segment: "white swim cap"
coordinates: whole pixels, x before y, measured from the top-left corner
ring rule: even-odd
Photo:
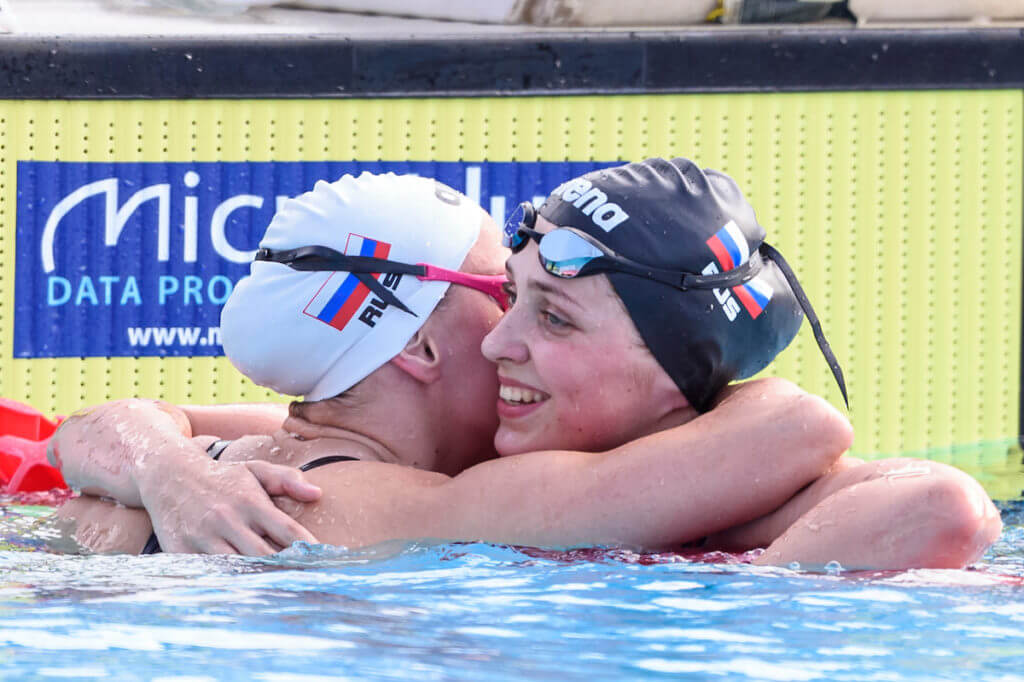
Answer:
[[[255,261],[248,276],[238,283],[221,313],[222,345],[232,365],[256,383],[287,395],[301,395],[310,402],[343,393],[399,353],[437,306],[449,286],[447,282],[419,280],[415,275],[376,275],[414,315],[382,302],[350,272],[300,271],[279,262]],[[478,237],[483,213],[473,201],[431,178],[364,173],[357,177],[346,175],[332,183],[318,181],[312,191],[284,202],[261,240],[260,249],[282,250],[321,245],[348,255],[368,255],[408,264],[425,263],[457,271]]]

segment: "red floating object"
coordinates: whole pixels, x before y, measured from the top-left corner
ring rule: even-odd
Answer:
[[[6,490],[11,493],[43,491],[55,488],[66,488],[67,486],[59,470],[48,463],[46,453],[48,440],[33,441],[13,436],[0,436],[0,479],[6,480]]]
[[[47,445],[60,420],[50,421],[32,407],[7,399],[0,398],[0,483],[5,493],[18,493],[50,490],[56,488],[68,488],[59,470],[49,464],[46,455]]]
[[[48,420],[39,412],[30,406],[8,399],[0,398],[0,435],[11,435],[32,440],[48,439],[54,432],[58,422],[52,422]]]

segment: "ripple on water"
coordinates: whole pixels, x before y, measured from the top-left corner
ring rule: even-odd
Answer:
[[[221,679],[300,680],[349,679],[578,680],[686,677],[765,680],[930,680],[968,672],[973,682],[1014,678],[1024,657],[1024,533],[1009,523],[1002,539],[975,571],[822,574],[763,568],[739,563],[696,563],[683,556],[612,551],[537,552],[482,544],[397,543],[356,551],[300,544],[272,558],[174,556],[130,557],[58,556],[35,552],[0,551],[0,647],[0,678]]]

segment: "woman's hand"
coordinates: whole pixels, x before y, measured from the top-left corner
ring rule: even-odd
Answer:
[[[163,551],[185,553],[269,555],[297,541],[318,542],[312,534],[274,504],[270,496],[282,496],[301,503],[317,501],[321,495],[321,489],[308,483],[298,469],[262,461],[223,463],[208,461],[201,467],[190,466],[187,471],[178,470],[171,475],[155,469],[138,478],[142,501],[149,514]]]

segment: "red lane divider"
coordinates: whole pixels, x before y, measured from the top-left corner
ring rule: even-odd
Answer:
[[[52,421],[47,419],[34,408],[12,400],[0,398],[0,493],[20,493],[50,490],[56,488],[68,488],[59,470],[49,464],[46,457],[46,450],[49,440],[62,418],[58,417]]]

